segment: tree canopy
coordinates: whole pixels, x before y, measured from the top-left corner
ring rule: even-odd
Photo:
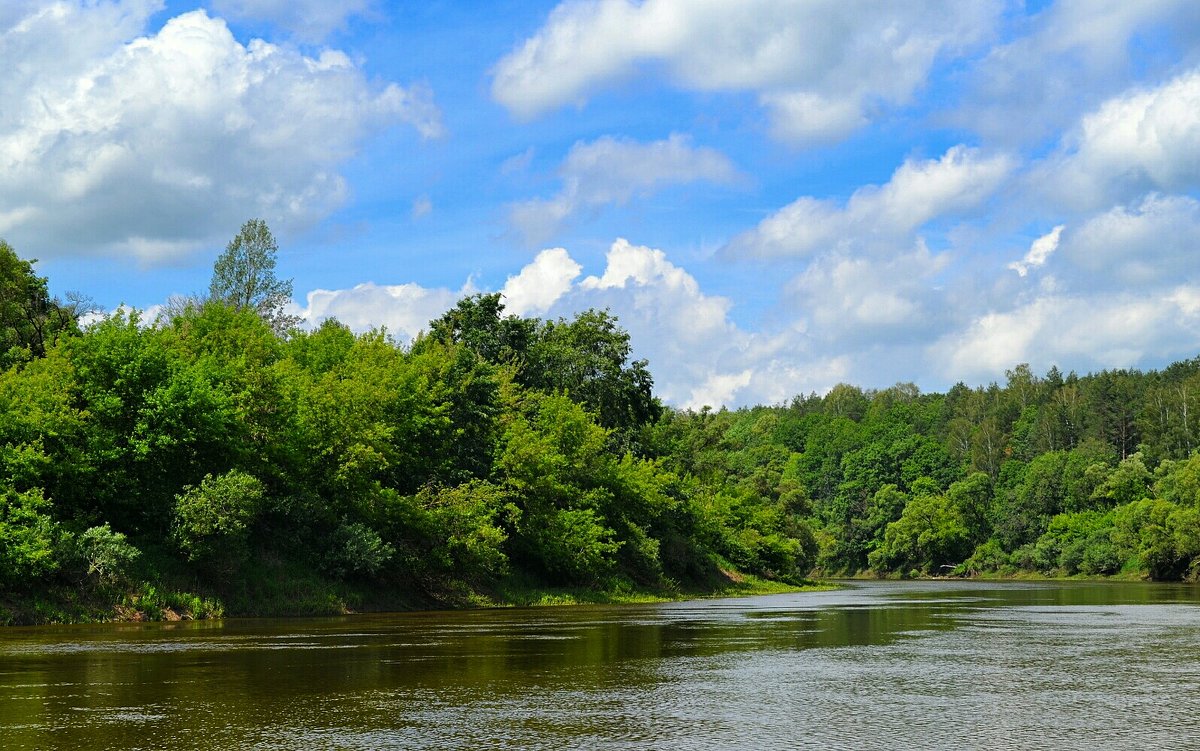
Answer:
[[[65,601],[89,600],[146,610],[167,591],[189,612],[283,613],[326,612],[360,604],[476,602],[520,586],[584,588],[603,591],[711,589],[746,574],[792,582],[814,573],[937,574],[1128,574],[1167,579],[1200,579],[1200,357],[1159,371],[1110,371],[1082,376],[1014,367],[1004,383],[925,394],[910,383],[877,390],[841,384],[825,395],[800,395],[787,405],[696,411],[664,408],[655,397],[648,363],[634,359],[631,339],[610,312],[591,310],[552,321],[506,315],[500,295],[472,295],[430,323],[429,331],[407,348],[380,330],[356,333],[333,319],[314,329],[281,329],[271,307],[287,289],[274,281],[273,239],[249,232],[229,248],[211,299],[152,322],[122,310],[79,330],[68,305],[57,312],[42,279],[6,245],[0,246],[3,330],[8,354],[0,373],[0,617],[13,599],[62,592]]]
[[[235,308],[255,311],[278,333],[285,332],[299,322],[297,317],[287,314],[286,307],[292,298],[293,288],[292,281],[278,279],[275,275],[278,249],[277,242],[265,222],[259,218],[246,221],[215,262],[209,292],[209,299],[223,302]]]
[[[0,240],[0,369],[31,358],[44,356],[47,348],[53,346],[60,336],[77,330],[77,313],[74,306],[63,303],[49,296],[46,278],[37,276],[33,269],[33,262],[21,259],[7,242]]]

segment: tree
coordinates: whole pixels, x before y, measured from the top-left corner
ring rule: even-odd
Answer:
[[[878,572],[887,571],[903,571],[915,568],[937,572],[942,566],[962,561],[970,550],[970,533],[955,502],[944,495],[923,495],[917,494],[905,507],[900,519],[887,526],[882,545],[871,553],[868,560],[871,567]]]
[[[461,343],[487,361],[498,364],[518,364],[526,357],[528,350],[534,339],[538,323],[537,319],[525,319],[503,313],[505,308],[499,293],[473,295],[463,298],[452,309],[430,322],[429,338],[446,344]],[[414,352],[421,349],[420,344],[414,344]]]
[[[628,333],[618,326],[617,318],[608,312],[591,309],[578,314],[573,320],[548,321],[539,326],[537,342],[531,347],[527,364],[518,375],[518,380],[527,386],[549,391],[561,390],[596,414],[601,426],[619,431],[628,431],[656,421],[662,413],[662,406],[653,395],[653,380],[646,360],[629,361],[632,348]]]
[[[0,370],[33,357],[42,357],[63,333],[75,331],[77,327],[77,304],[65,304],[49,296],[46,278],[37,276],[33,270],[32,262],[21,259],[9,244],[0,239]]]
[[[220,573],[228,573],[242,563],[247,556],[251,525],[258,514],[264,498],[264,488],[256,478],[237,469],[218,476],[206,475],[198,486],[187,486],[176,496],[174,538],[189,561],[210,565]]]
[[[634,447],[633,431],[658,420],[663,407],[653,395],[653,382],[646,360],[629,361],[632,349],[628,332],[618,326],[618,319],[607,311],[586,310],[571,320],[543,321],[506,315],[499,293],[473,295],[459,301],[453,309],[431,322],[429,336],[414,343],[413,352],[418,355],[433,343],[462,344],[489,362],[513,366],[518,385],[547,392],[563,392],[595,414],[601,426],[615,430],[614,443],[625,448]]]
[[[279,334],[285,333],[299,322],[299,317],[287,314],[284,309],[291,300],[293,289],[292,280],[281,280],[275,277],[276,256],[278,249],[275,239],[264,221],[260,219],[251,219],[244,224],[239,232],[215,262],[209,293],[210,298],[221,301],[235,308],[255,310]]]
[[[19,492],[9,487],[0,487],[0,588],[28,586],[31,580],[53,573],[58,566],[54,550],[61,534],[57,524],[51,517],[51,504],[40,488]]]

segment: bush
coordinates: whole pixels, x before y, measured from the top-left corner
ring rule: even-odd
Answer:
[[[545,569],[548,573],[570,583],[593,584],[601,581],[612,572],[615,562],[613,556],[621,545],[613,540],[614,532],[602,523],[602,518],[592,509],[553,510],[530,521],[536,522],[527,526],[526,533],[531,539]]]
[[[363,575],[373,575],[378,573],[394,555],[394,548],[382,540],[376,531],[359,522],[344,522],[335,529],[331,537],[330,545],[324,557],[322,568],[328,573],[340,577],[352,574]]]
[[[106,522],[103,526],[89,528],[76,538],[73,550],[76,560],[86,568],[86,576],[93,577],[102,584],[116,584],[128,580],[128,568],[140,555],[140,551],[128,542],[125,535],[114,531]]]
[[[10,488],[0,490],[0,586],[18,586],[53,573],[58,569],[59,563],[54,553],[57,540],[60,535],[59,527],[49,515],[51,505],[40,489],[18,492]]]
[[[248,553],[248,541],[250,526],[257,514],[263,500],[263,486],[256,478],[244,472],[234,470],[218,476],[206,475],[199,486],[188,486],[176,498],[173,537],[189,561],[205,564],[221,570],[232,570],[244,561]]]
[[[1078,568],[1082,573],[1090,575],[1114,574],[1121,569],[1122,561],[1118,548],[1112,541],[1110,534],[1105,533],[1095,535],[1089,539],[1085,548]]]
[[[1004,571],[1010,567],[1010,557],[1004,550],[998,539],[992,538],[979,545],[970,557],[961,565],[965,573],[970,574],[987,572],[992,573]]]

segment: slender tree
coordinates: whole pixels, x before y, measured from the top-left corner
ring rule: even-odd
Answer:
[[[282,280],[275,276],[276,257],[279,247],[264,220],[252,219],[243,224],[242,228],[215,262],[209,293],[210,299],[221,301],[236,308],[254,310],[280,334],[284,334],[299,322],[299,316],[286,314],[286,305],[291,299],[293,290],[292,279]]]
[[[81,296],[65,304],[49,295],[46,278],[37,276],[33,269],[33,261],[22,260],[7,242],[0,240],[0,370],[31,357],[42,357],[61,335],[77,330],[78,309],[87,311],[86,301]]]

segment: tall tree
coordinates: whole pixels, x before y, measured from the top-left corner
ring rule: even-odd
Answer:
[[[209,293],[210,298],[221,301],[235,308],[255,310],[278,334],[283,334],[299,322],[299,317],[287,314],[286,307],[292,296],[293,286],[291,279],[281,280],[275,276],[276,259],[278,247],[275,239],[264,221],[260,219],[251,219],[243,224],[242,228],[215,262]]]
[[[77,330],[77,314],[75,305],[63,303],[49,296],[46,278],[37,276],[33,270],[33,261],[22,260],[7,242],[0,240],[0,369],[6,368],[17,362],[44,355],[62,333]]]

